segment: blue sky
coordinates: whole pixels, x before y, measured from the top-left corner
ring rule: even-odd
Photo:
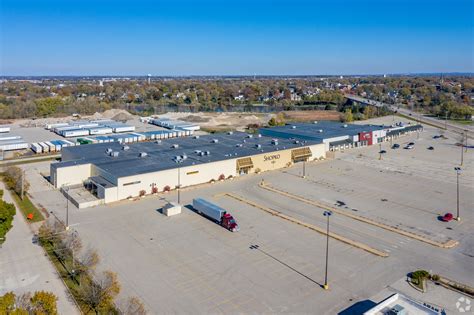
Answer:
[[[231,0],[211,1],[171,0],[167,1],[153,0],[0,0],[0,75],[140,75],[144,74],[163,75],[318,74],[370,74],[436,72],[474,72],[473,49],[474,1],[470,0],[321,0],[305,1]]]

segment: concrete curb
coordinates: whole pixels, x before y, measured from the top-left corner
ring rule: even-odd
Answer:
[[[449,240],[444,243],[437,242],[420,235],[410,232],[406,231],[381,223],[372,220],[367,218],[349,213],[327,205],[292,194],[288,192],[277,189],[270,186],[265,183],[260,183],[259,187],[285,196],[323,209],[332,211],[339,214],[343,215],[362,222],[373,225],[392,232],[426,243],[437,247],[444,248],[452,248],[458,245],[460,242],[453,240]]]
[[[326,235],[326,230],[284,214],[270,208],[263,206],[239,196],[232,193],[224,193],[214,196],[226,196],[247,204],[251,206],[262,210],[272,215],[277,216],[288,221],[292,222],[317,232],[321,234]],[[388,253],[379,250],[371,247],[367,245],[347,238],[334,233],[330,231],[329,236],[332,238],[352,246],[363,250],[380,257],[389,257]]]

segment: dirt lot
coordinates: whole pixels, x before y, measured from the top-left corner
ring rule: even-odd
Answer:
[[[328,120],[339,121],[341,116],[340,112],[334,111],[330,111],[313,110],[309,111],[284,111],[284,115],[286,119],[294,121],[307,121]]]

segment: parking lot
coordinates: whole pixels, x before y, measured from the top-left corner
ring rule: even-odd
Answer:
[[[336,159],[306,164],[306,178],[302,178],[302,163],[290,168],[182,190],[181,200],[189,205],[194,197],[206,198],[229,210],[240,225],[240,232],[232,233],[188,209],[173,217],[165,217],[158,210],[169,200],[177,200],[174,192],[110,205],[78,210],[70,205],[69,222],[85,242],[98,249],[102,260],[100,267],[116,271],[123,286],[123,296],[136,295],[143,299],[148,309],[154,313],[320,313],[333,314],[359,301],[370,297],[415,269],[425,269],[473,286],[474,263],[474,218],[472,207],[474,203],[473,149],[464,154],[463,173],[460,178],[460,197],[461,221],[441,222],[438,217],[447,212],[456,213],[456,174],[453,168],[459,163],[461,148],[454,145],[458,136],[446,133],[447,139],[432,139],[439,131],[427,126],[423,133],[394,141],[402,145],[412,141],[416,143],[412,150],[390,149],[390,143],[383,144],[381,148],[387,151],[379,160],[379,146],[337,152]],[[331,232],[387,253],[389,257],[383,258],[335,239],[329,241],[329,291],[323,290],[325,264],[326,236],[224,194],[231,193],[249,201],[317,227],[325,228],[326,220],[322,208],[264,189],[259,184],[263,180],[274,188],[337,208],[341,211],[369,218],[377,222],[419,235],[436,242],[459,241],[458,245],[450,249],[440,248],[407,236],[336,213],[331,218]],[[67,200],[39,174],[48,175],[49,163],[24,165],[34,201],[64,220]]]

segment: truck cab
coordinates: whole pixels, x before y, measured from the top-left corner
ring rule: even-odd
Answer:
[[[226,213],[222,216],[221,225],[224,227],[233,232],[235,232],[239,231],[239,227],[232,215],[228,213]]]

